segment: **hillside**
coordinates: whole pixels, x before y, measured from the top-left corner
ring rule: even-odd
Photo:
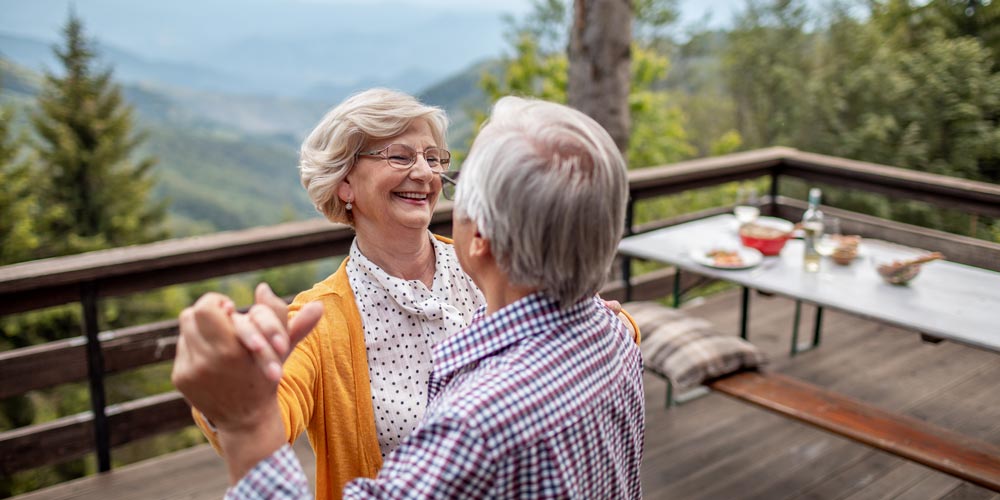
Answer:
[[[159,179],[154,196],[168,199],[170,222],[176,234],[234,229],[275,223],[292,218],[313,217],[315,212],[299,184],[297,172],[297,140],[290,132],[279,135],[256,134],[215,122],[172,95],[144,86],[124,86],[123,93],[135,108],[138,128],[146,131],[147,137],[140,152],[158,157],[154,175]],[[41,81],[40,76],[22,67],[0,59],[0,100],[12,104],[17,111],[15,123],[25,126]],[[235,105],[220,97],[218,105]]]
[[[417,96],[427,104],[438,106],[446,110],[451,122],[448,139],[451,149],[458,151],[466,151],[475,134],[474,128],[474,120],[471,114],[474,110],[487,111],[491,104],[479,85],[482,75],[487,72],[494,72],[499,71],[499,64],[496,60],[480,61],[466,69],[427,88]]]
[[[298,147],[303,137],[319,120],[332,104],[298,99],[226,94],[152,84],[123,84],[124,97],[133,105],[139,128],[148,135],[140,151],[159,159],[154,171],[158,181],[154,196],[169,200],[170,225],[177,235],[243,228],[276,223],[284,220],[318,216],[300,185],[296,168]],[[481,62],[428,88],[418,96],[427,103],[439,106],[447,111],[452,121],[448,139],[453,150],[466,150],[473,134],[470,110],[486,110],[489,104],[478,86],[482,73],[494,69],[496,62]],[[0,58],[0,102],[11,103],[18,111],[14,123],[23,127],[43,78],[38,73]]]

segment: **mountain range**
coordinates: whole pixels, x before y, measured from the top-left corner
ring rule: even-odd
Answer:
[[[103,66],[112,68],[115,81],[123,82],[123,94],[134,108],[138,126],[147,136],[139,153],[157,157],[155,197],[169,199],[170,226],[177,235],[250,227],[317,215],[299,183],[296,167],[299,143],[330,107],[357,88],[346,86],[339,92],[331,91],[324,98],[311,99],[197,89],[170,81],[170,74],[183,76],[188,67],[156,64],[118,47],[101,44],[99,50]],[[0,100],[16,107],[15,123],[25,127],[44,77],[34,69],[52,62],[51,49],[45,42],[17,36],[0,35],[0,57],[16,57],[15,61],[0,59]],[[445,108],[453,122],[448,135],[453,149],[464,149],[473,131],[468,109],[484,109],[489,105],[477,85],[482,73],[496,64],[482,61],[426,87],[423,92],[411,91],[427,103]],[[118,77],[124,73],[132,78]]]
[[[60,39],[60,31],[71,10],[83,21],[86,32],[98,38],[102,56],[115,66],[118,80],[127,83],[154,83],[208,91],[315,99],[333,103],[359,88],[382,85],[414,93],[485,58],[496,57],[503,51],[505,25],[497,7],[489,8],[491,2],[457,2],[446,6],[437,2],[320,0],[174,0],[170,2],[138,2],[127,0],[33,0],[29,2],[6,1],[0,21],[0,50],[5,57],[35,70],[57,67],[48,47]]]

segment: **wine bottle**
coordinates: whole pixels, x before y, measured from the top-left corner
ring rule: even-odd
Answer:
[[[804,244],[803,267],[806,272],[818,272],[820,268],[821,255],[817,248],[819,240],[823,236],[824,228],[823,215],[819,208],[821,196],[821,190],[818,188],[812,188],[809,192],[809,205],[802,219],[802,226],[804,234]]]

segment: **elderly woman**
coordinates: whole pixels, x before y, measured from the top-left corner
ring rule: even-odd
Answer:
[[[376,478],[351,481],[344,493],[350,498],[418,497],[423,498],[533,498],[538,497],[635,498],[640,496],[639,470],[643,438],[643,396],[640,354],[632,335],[595,296],[614,255],[621,232],[628,189],[624,161],[608,134],[594,120],[564,105],[506,97],[498,102],[488,123],[474,144],[458,193],[454,221],[455,249],[462,266],[482,289],[487,302],[466,328],[434,346],[428,408],[417,429],[389,456]],[[308,498],[308,485],[286,443],[274,397],[278,383],[266,381],[251,359],[262,351],[251,347],[249,354],[236,339],[267,346],[266,337],[275,332],[290,345],[319,318],[316,304],[308,304],[290,321],[287,333],[281,325],[282,312],[259,308],[247,315],[220,312],[209,300],[201,300],[181,322],[196,322],[206,334],[185,328],[178,349],[178,388],[219,422],[231,482],[237,483],[226,498]],[[232,360],[230,371],[219,373],[225,386],[203,389],[210,377],[190,368],[197,365],[211,366]]]
[[[319,300],[325,313],[311,335],[294,350],[286,364],[277,394],[289,442],[306,431],[316,456],[317,498],[339,498],[344,484],[355,477],[374,477],[384,457],[412,432],[423,414],[427,399],[427,386],[432,367],[431,347],[469,323],[475,310],[485,302],[481,292],[460,268],[450,241],[432,235],[428,229],[443,184],[439,174],[447,169],[451,158],[445,142],[447,120],[442,110],[424,105],[408,95],[384,89],[372,89],[353,96],[329,111],[301,146],[300,179],[316,207],[331,221],[353,225],[356,235],[348,257],[334,274],[297,297],[289,309],[293,314],[307,303]],[[218,450],[216,436],[196,411],[195,419]]]

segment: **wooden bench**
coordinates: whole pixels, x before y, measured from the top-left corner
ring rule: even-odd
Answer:
[[[711,389],[762,408],[921,464],[995,491],[1000,491],[1000,447],[980,441],[914,418],[890,412],[861,401],[780,373],[755,370],[739,371],[741,366],[755,367],[764,360],[758,349],[737,337],[722,336],[706,321],[678,310],[649,302],[632,302],[624,305],[642,329],[644,365],[647,371],[667,381],[667,407],[671,407],[672,387],[676,382],[682,390],[703,381]]]
[[[750,371],[732,374],[707,383],[711,389],[762,408],[924,465],[995,491],[1000,491],[1000,447],[962,435],[918,419],[886,411],[866,403],[779,373]]]

